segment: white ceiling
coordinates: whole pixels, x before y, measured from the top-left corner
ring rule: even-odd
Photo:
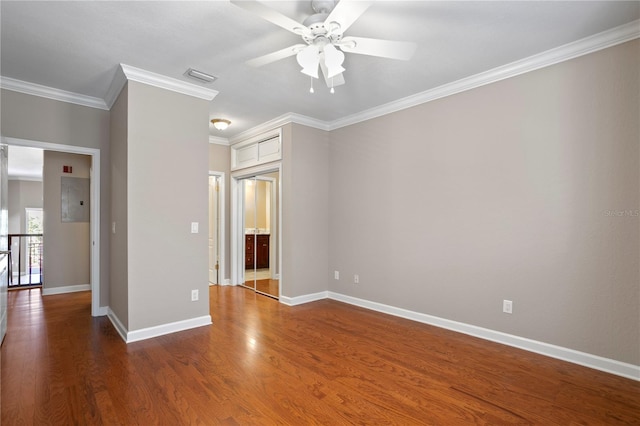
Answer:
[[[189,82],[183,74],[190,67],[215,75],[219,80],[203,86],[220,92],[210,105],[210,118],[229,118],[233,124],[223,132],[210,128],[212,136],[229,137],[287,113],[295,113],[325,121],[333,121],[506,64],[638,19],[640,15],[640,1],[503,1],[493,2],[377,1],[347,31],[347,35],[417,42],[418,47],[414,57],[407,62],[346,53],[344,78],[347,82],[332,94],[318,81],[315,94],[309,94],[309,78],[301,73],[294,56],[259,68],[250,68],[245,61],[301,42],[300,38],[226,1],[163,1],[155,2],[95,1],[44,2],[3,0],[0,4],[1,22],[1,76],[104,99],[120,63]],[[309,1],[266,1],[269,5],[299,22],[312,13]]]
[[[9,179],[42,180],[43,164],[43,150],[41,149],[17,146],[8,146],[8,175]]]

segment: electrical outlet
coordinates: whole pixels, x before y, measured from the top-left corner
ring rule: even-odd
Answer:
[[[354,276],[354,283],[358,284],[359,282],[359,276],[360,275],[356,274]]]
[[[192,290],[191,295],[191,301],[198,301],[199,299],[199,290],[195,289],[197,290]]]
[[[509,300],[503,300],[503,312],[505,313],[512,314],[513,302]]]
[[[334,273],[334,278],[335,280],[339,280],[339,271],[335,270]]]

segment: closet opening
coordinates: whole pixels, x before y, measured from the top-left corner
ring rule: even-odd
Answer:
[[[279,249],[280,245],[279,222],[280,218],[279,209],[280,176],[279,169],[236,179],[236,226],[235,230],[236,238],[236,261],[237,283],[250,290],[279,300],[281,290]]]

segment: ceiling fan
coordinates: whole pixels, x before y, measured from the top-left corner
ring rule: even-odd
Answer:
[[[342,65],[345,57],[343,52],[361,54],[394,59],[409,60],[415,51],[416,43],[349,36],[344,36],[344,32],[372,5],[373,1],[325,0],[311,0],[311,6],[315,13],[300,23],[288,17],[256,0],[230,0],[234,5],[253,13],[268,21],[302,37],[306,44],[296,44],[275,52],[250,60],[247,64],[258,67],[295,55],[298,63],[302,68],[301,72],[314,78],[319,78],[318,68],[321,69],[327,85],[333,94],[333,87],[345,84],[343,74],[345,70]]]

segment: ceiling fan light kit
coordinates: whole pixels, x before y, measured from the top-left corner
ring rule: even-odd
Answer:
[[[346,52],[408,61],[416,50],[416,43],[357,37],[344,37],[344,33],[371,5],[373,1],[325,0],[312,0],[311,5],[315,13],[310,16],[301,24],[256,0],[230,0],[234,5],[253,13],[272,23],[300,36],[306,44],[297,44],[275,52],[247,61],[249,65],[257,67],[295,55],[298,63],[302,68],[301,72],[313,78],[319,78],[318,67],[322,71],[327,87],[330,87],[330,94],[335,92],[334,87],[345,83],[343,74],[346,70],[343,66]],[[312,81],[310,92],[314,93]]]

